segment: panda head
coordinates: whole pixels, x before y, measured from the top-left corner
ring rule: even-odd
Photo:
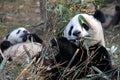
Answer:
[[[81,40],[79,39],[86,37],[84,36],[90,35],[90,30],[93,30],[93,32],[98,32],[98,34],[100,30],[101,32],[102,34],[100,35],[104,35],[103,34],[101,30],[103,29],[101,29],[102,27],[101,23],[104,23],[105,21],[105,17],[103,13],[101,11],[97,10],[96,11],[94,15],[82,14],[78,14],[73,17],[70,21],[65,28],[64,33],[64,37],[65,37],[69,40],[74,40],[72,41]],[[91,34],[94,35],[94,34],[95,33]],[[96,36],[95,34],[94,38]]]
[[[29,33],[30,32],[26,29],[22,27],[21,27],[19,28],[18,28],[9,33],[6,37],[6,40],[12,42],[10,43],[14,44],[26,41],[27,40],[27,36]]]

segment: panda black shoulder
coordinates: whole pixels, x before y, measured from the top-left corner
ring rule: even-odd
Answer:
[[[98,10],[96,10],[93,16],[95,17],[93,18],[95,18],[101,22],[101,23],[105,23],[106,19],[105,21],[105,16],[102,11]]]
[[[3,52],[11,46],[12,46],[12,43],[9,41],[2,41],[0,45],[0,48],[2,52]]]

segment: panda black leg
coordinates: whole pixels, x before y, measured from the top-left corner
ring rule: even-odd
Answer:
[[[33,38],[33,42],[37,42],[42,44],[43,42],[43,40],[39,38],[36,34],[33,33],[31,34],[30,35],[28,38],[31,42]]]

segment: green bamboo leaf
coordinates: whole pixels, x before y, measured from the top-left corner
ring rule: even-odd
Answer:
[[[84,42],[85,48],[87,51],[88,52],[89,51],[89,47],[87,43],[89,42],[85,41]]]
[[[85,36],[84,39],[85,40],[91,40],[95,41],[96,40],[91,37],[89,37]]]
[[[84,22],[90,29],[90,25],[89,24],[82,15],[79,15],[78,19],[80,23],[81,26]]]
[[[2,63],[0,65],[0,73],[1,73],[7,60],[5,57],[2,61]]]
[[[25,45],[24,47],[25,52],[28,56],[30,60],[32,57],[29,51]]]
[[[101,74],[103,74],[103,72],[101,70],[94,66],[91,67],[96,71]]]
[[[82,25],[82,16],[80,14],[78,18],[80,25]]]
[[[63,5],[59,4],[59,10],[61,16],[62,14],[62,6]]]

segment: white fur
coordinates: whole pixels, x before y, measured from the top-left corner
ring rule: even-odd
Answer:
[[[28,33],[30,32],[26,29],[22,27],[21,27],[19,28],[18,28],[9,33],[8,38],[7,36],[6,40],[12,42],[10,43],[14,44],[18,43],[23,42],[23,37],[21,37],[27,33],[24,33],[24,31],[27,31]],[[17,32],[20,30],[21,30],[18,35]]]
[[[41,52],[42,48],[42,45],[38,43],[32,42],[34,43],[26,42],[22,42],[24,43],[19,43],[15,45],[11,46],[11,47],[4,51],[4,55],[7,59],[7,57],[11,57],[14,62],[21,63],[21,64],[24,63],[28,63],[28,59],[30,59],[30,58],[27,54],[26,49],[28,51],[31,57],[31,58],[36,55],[40,53],[38,52]]]
[[[75,40],[79,37],[84,37],[88,35],[93,36],[91,37],[95,40],[89,40],[88,43],[90,46],[95,44],[96,43],[100,42],[104,47],[105,45],[103,31],[102,27],[101,22],[96,19],[91,15],[85,14],[78,14],[73,17],[65,28],[64,33],[64,38],[65,36],[68,40],[72,40],[70,39]],[[91,30],[87,31],[79,24],[79,20],[78,19],[79,15],[82,15],[86,20],[89,24],[90,25],[90,29]],[[79,30],[81,33],[78,37],[74,36],[73,33],[75,30]],[[71,26],[73,26],[72,34],[71,37],[68,33],[70,29]]]

